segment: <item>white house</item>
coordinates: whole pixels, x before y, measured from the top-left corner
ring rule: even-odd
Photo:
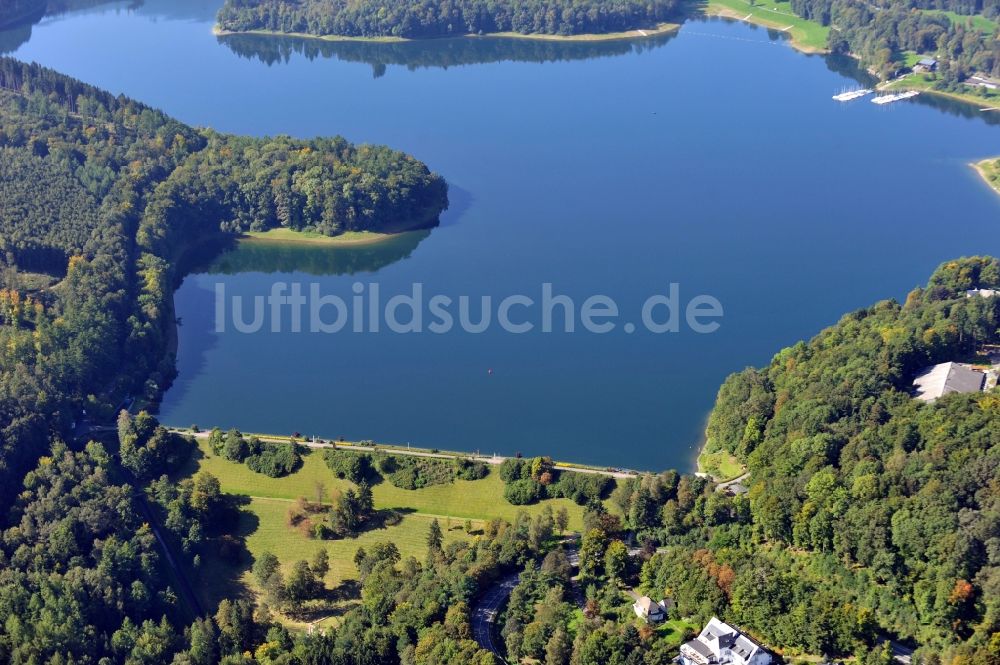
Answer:
[[[915,397],[926,402],[932,402],[945,394],[978,392],[982,390],[986,381],[986,374],[959,363],[949,362],[933,366],[922,371],[913,382]]]
[[[681,665],[770,665],[772,658],[770,652],[737,629],[713,617],[696,638],[685,643],[680,648],[680,655],[674,660]]]
[[[986,298],[993,297],[1000,295],[1000,290],[994,289],[974,289],[966,291],[966,297],[969,298],[975,297],[977,296]]]
[[[661,600],[657,603],[647,596],[643,596],[636,601],[633,605],[633,610],[637,616],[643,619],[649,623],[658,623],[664,621],[669,610],[672,605],[672,600],[668,599]]]

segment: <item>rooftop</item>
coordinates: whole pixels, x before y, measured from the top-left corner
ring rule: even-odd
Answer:
[[[975,370],[968,366],[952,362],[947,362],[936,365],[926,369],[917,376],[913,383],[916,398],[928,402],[933,401],[946,394],[957,393],[970,393],[982,390],[986,376],[983,372]]]

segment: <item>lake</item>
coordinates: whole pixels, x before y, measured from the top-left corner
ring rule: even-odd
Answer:
[[[501,454],[546,454],[573,461],[644,469],[691,468],[719,383],[731,372],[768,361],[779,349],[816,333],[846,312],[887,297],[902,299],[944,260],[968,254],[1000,253],[1000,201],[967,164],[1000,153],[998,120],[926,95],[882,108],[865,101],[838,105],[830,95],[858,84],[851,62],[796,53],[781,36],[737,22],[689,21],[677,35],[636,42],[585,44],[476,39],[412,44],[340,44],[290,39],[217,38],[210,32],[219,0],[95,4],[0,34],[0,49],[156,106],[188,123],[242,134],[342,135],[353,141],[388,144],[416,155],[451,183],[451,207],[434,230],[401,235],[384,244],[333,248],[248,243],[189,274],[176,294],[179,376],[162,401],[161,418],[167,424],[236,427],[249,431],[308,434]],[[345,298],[376,283],[384,300],[420,284],[426,294],[495,298],[524,294],[537,300],[544,284],[579,303],[595,293],[615,299],[624,321],[637,322],[645,300],[676,285],[682,303],[700,295],[714,296],[725,310],[717,332],[703,335],[683,325],[676,333],[562,331],[515,334],[492,327],[481,333],[321,333],[216,331],[216,289],[247,300],[268,294],[276,281],[302,284]]]

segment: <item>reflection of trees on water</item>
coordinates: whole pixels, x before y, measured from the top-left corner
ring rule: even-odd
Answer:
[[[45,17],[89,9],[98,5],[110,4],[113,0],[14,0],[10,1],[0,0],[0,54],[13,52],[29,41],[32,34],[32,28]],[[129,8],[142,6],[143,0],[120,3]]]
[[[457,38],[395,42],[334,41],[284,36],[239,34],[219,36],[219,41],[241,57],[259,60],[269,65],[288,63],[294,55],[301,55],[310,60],[322,57],[371,64],[375,78],[384,75],[387,65],[400,65],[412,69],[514,61],[539,63],[572,60],[580,60],[642,52],[661,47],[674,37],[675,32],[646,38],[597,41],[559,41],[495,37]]]
[[[370,244],[335,246],[318,244],[273,242],[253,240],[240,242],[235,248],[219,256],[203,270],[210,274],[234,274],[247,272],[268,273],[285,273],[300,272],[313,275],[351,275],[363,272],[374,272],[384,267],[409,257],[423,239],[430,235],[431,230],[418,230],[399,234],[379,242]]]
[[[1000,125],[1000,111],[982,112],[978,109],[995,105],[986,100],[979,104],[971,104],[958,100],[931,94],[922,94],[912,100],[912,101],[929,106],[949,114],[965,118],[979,118],[991,125]]]
[[[1000,112],[990,112],[982,113],[979,109],[990,105],[986,99],[978,105],[932,94],[922,94],[911,101],[932,107],[940,111],[953,115],[966,118],[979,118],[991,125],[1000,124]],[[861,87],[874,88],[878,83],[878,79],[865,70],[857,60],[847,55],[825,55],[826,66],[832,71],[847,77],[855,79]]]
[[[32,27],[46,17],[84,11],[103,6],[114,5],[121,9],[138,13],[167,19],[213,21],[218,8],[219,0],[0,0],[0,54],[13,52],[29,41],[32,34]]]
[[[14,52],[24,44],[28,42],[31,36],[33,23],[26,23],[18,26],[5,29],[0,29],[0,55]]]

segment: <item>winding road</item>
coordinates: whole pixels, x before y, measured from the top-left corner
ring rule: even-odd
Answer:
[[[473,610],[471,620],[473,637],[480,647],[493,653],[499,662],[506,664],[502,643],[498,646],[496,621],[499,613],[509,598],[519,579],[519,573],[514,573],[497,581],[478,599]]]

